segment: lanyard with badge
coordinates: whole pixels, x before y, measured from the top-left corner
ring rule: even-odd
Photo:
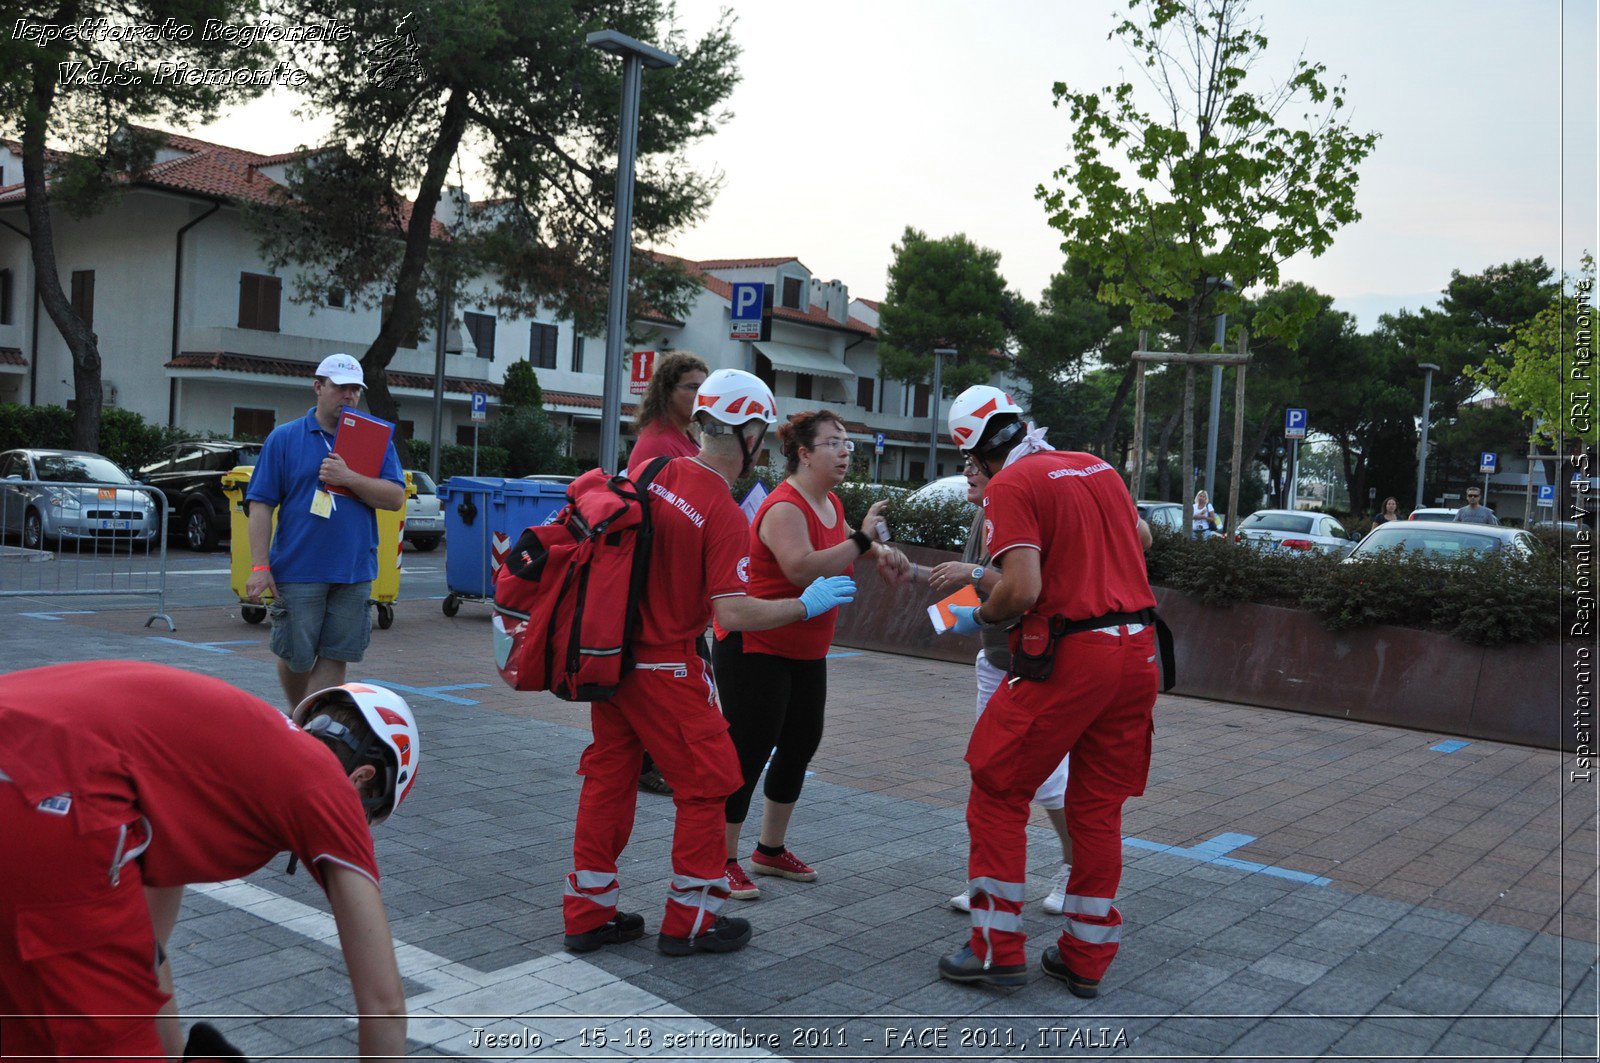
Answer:
[[[312,515],[325,519],[331,516],[336,507],[336,500],[330,491],[319,482],[312,499],[310,509]],[[318,437],[324,444],[331,456],[333,452],[332,444],[328,442],[325,434],[318,432]]]

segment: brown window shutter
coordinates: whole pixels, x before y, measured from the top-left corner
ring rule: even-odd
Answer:
[[[260,328],[266,331],[280,332],[281,278],[275,277],[262,277],[260,287],[261,299]]]

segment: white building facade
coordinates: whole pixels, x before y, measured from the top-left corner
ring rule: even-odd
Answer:
[[[381,327],[383,312],[333,290],[301,303],[298,271],[268,269],[244,220],[246,206],[274,201],[290,156],[268,156],[168,133],[155,163],[98,214],[80,220],[52,212],[60,283],[98,338],[107,405],[125,407],[154,422],[225,436],[258,437],[309,409],[311,370],[329,352],[363,353]],[[795,258],[676,261],[702,284],[681,320],[661,316],[634,322],[629,350],[691,349],[715,368],[749,368],[772,385],[782,415],[823,406],[841,414],[857,444],[857,468],[864,476],[914,482],[959,470],[960,455],[945,444],[934,469],[927,466],[928,439],[934,416],[928,385],[909,386],[879,378],[876,303],[852,298],[841,281],[822,281]],[[443,439],[469,443],[471,393],[498,395],[507,367],[526,358],[538,373],[547,411],[569,428],[571,453],[590,460],[598,454],[604,338],[582,335],[553,313],[509,317],[492,309],[487,278],[457,292],[446,340]],[[0,402],[68,405],[73,398],[71,353],[36,297],[21,180],[20,144],[0,140]],[[436,353],[426,333],[401,346],[387,370],[403,438],[430,436]],[[731,282],[758,281],[772,286],[772,340],[745,343],[729,339]],[[439,234],[469,207],[459,195],[440,204]],[[624,397],[624,447],[631,441],[634,406]]]

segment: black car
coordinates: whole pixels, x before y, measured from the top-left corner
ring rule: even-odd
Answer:
[[[235,467],[255,465],[261,449],[261,444],[220,439],[195,441],[172,445],[164,449],[157,460],[139,469],[139,480],[160,489],[170,508],[169,527],[171,533],[195,551],[209,551],[231,536],[231,519],[226,496],[221,487],[221,476]]]

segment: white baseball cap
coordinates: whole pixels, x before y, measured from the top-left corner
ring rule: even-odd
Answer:
[[[315,375],[327,379],[335,385],[355,384],[365,387],[364,374],[358,361],[344,353],[336,353],[324,358],[318,366]]]

